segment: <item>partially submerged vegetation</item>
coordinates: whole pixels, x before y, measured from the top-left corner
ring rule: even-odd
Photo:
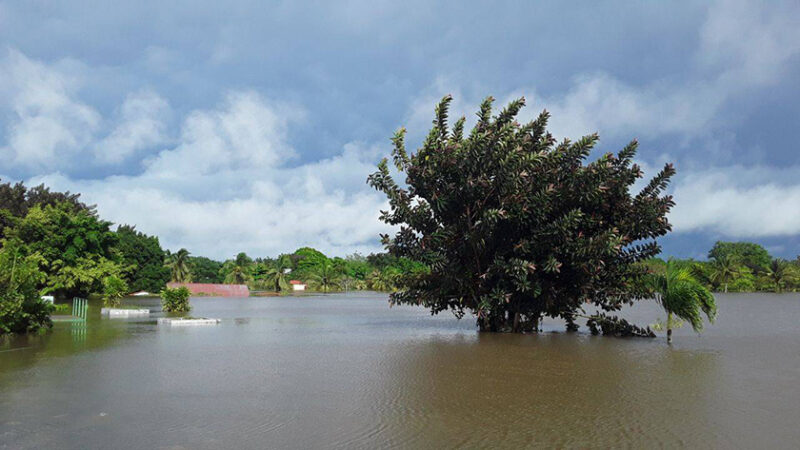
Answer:
[[[465,134],[463,116],[450,129],[447,114],[452,97],[446,96],[437,107],[432,127],[421,149],[410,155],[406,152],[402,128],[394,137],[393,163],[405,177],[406,189],[393,180],[385,158],[367,181],[387,196],[391,209],[382,213],[383,222],[401,227],[394,237],[382,236],[389,253],[424,263],[428,270],[403,275],[401,290],[391,295],[392,303],[424,305],[434,313],[450,310],[459,317],[473,312],[482,331],[536,332],[543,316],[563,318],[571,331],[577,328],[575,320],[589,304],[600,311],[613,311],[651,294],[643,280],[648,271],[639,263],[653,257],[661,250],[655,239],[671,230],[666,216],[673,204],[671,196],[662,194],[675,170],[668,164],[635,195],[630,188],[644,174],[633,161],[637,146],[635,140],[617,154],[607,153],[592,162],[586,161],[599,136],[595,135],[559,142],[545,129],[550,115],[546,111],[525,125],[515,121],[525,99],[515,100],[493,117],[491,97],[481,105],[476,126]]]
[[[667,333],[667,341],[671,343],[673,327],[677,325],[676,320],[686,320],[696,332],[702,331],[703,327],[702,313],[711,322],[715,320],[717,309],[715,298],[708,289],[695,279],[689,268],[681,267],[673,261],[666,263],[664,273],[651,273],[646,279],[646,283],[654,291],[656,301],[660,304],[667,314],[666,322],[663,326]]]
[[[191,307],[189,303],[190,292],[184,285],[176,288],[165,288],[161,291],[162,307],[163,311],[168,312],[187,312],[191,310]]]

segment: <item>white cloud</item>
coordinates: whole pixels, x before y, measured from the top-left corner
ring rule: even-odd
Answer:
[[[139,151],[161,144],[167,140],[166,117],[169,112],[169,105],[162,97],[150,90],[145,90],[129,94],[120,108],[118,122],[109,135],[100,141],[94,150],[95,155],[102,163],[117,164],[134,155]]]
[[[0,58],[0,78],[4,82],[0,89],[0,111],[7,110],[6,141],[0,151],[8,166],[28,171],[56,170],[67,172],[75,169],[121,163],[138,152],[161,144],[168,140],[165,121],[169,112],[169,104],[152,90],[145,89],[129,94],[111,120],[104,119],[96,109],[78,98],[86,79],[83,65],[72,60],[64,60],[51,64],[31,59],[17,50],[9,49],[4,57]]]
[[[330,254],[342,255],[355,251],[366,253],[379,250],[378,234],[390,229],[378,221],[379,210],[387,207],[385,197],[365,186],[366,176],[374,170],[380,149],[356,143],[347,144],[340,153],[330,158],[293,167],[287,164],[296,154],[286,141],[287,127],[304,116],[298,108],[271,102],[252,92],[233,92],[227,96],[218,109],[192,111],[184,118],[178,143],[147,162],[143,173],[133,176],[112,176],[97,180],[75,180],[58,172],[36,177],[29,183],[44,183],[56,189],[80,192],[85,201],[97,204],[101,216],[116,223],[136,224],[139,230],[159,236],[164,247],[176,249],[184,246],[194,253],[219,258],[229,257],[241,250],[255,255],[276,255],[307,244]]]
[[[0,155],[11,165],[37,169],[57,168],[61,163],[75,155],[91,142],[93,134],[100,125],[101,117],[93,108],[75,99],[75,95],[79,84],[72,74],[56,71],[41,63],[29,59],[21,53],[12,49],[0,61],[0,77],[3,81],[0,91],[0,109],[8,110],[12,118],[7,129],[7,144],[0,148]]]
[[[254,169],[275,167],[295,157],[295,151],[285,143],[288,123],[303,116],[301,110],[286,105],[276,104],[267,105],[256,92],[235,92],[229,94],[219,109],[194,111],[185,119],[181,128],[180,144],[176,148],[163,151],[146,163],[150,172],[165,174],[206,174],[220,172],[226,169]]]
[[[761,3],[736,0],[715,3],[709,10],[707,19],[701,31],[701,51],[697,56],[699,63],[708,67],[723,67],[723,81],[738,84],[744,82],[748,84],[766,84],[774,82],[781,74],[787,62],[800,52],[800,29],[797,25],[800,19],[796,3],[772,1],[767,9]]]
[[[575,77],[572,88],[563,96],[549,98],[545,97],[541,102],[551,113],[551,127],[557,135],[574,139],[596,131],[610,137],[657,136],[670,133],[696,135],[706,128],[724,99],[713,86],[702,84],[679,87],[656,83],[642,87],[631,86],[603,73]]]
[[[710,231],[733,237],[750,238],[793,235],[800,234],[800,185],[797,181],[800,175],[800,167],[793,167],[782,170],[760,167],[747,168],[739,167],[726,167],[690,172],[681,176],[675,182],[674,194],[676,205],[669,217],[676,232]]]

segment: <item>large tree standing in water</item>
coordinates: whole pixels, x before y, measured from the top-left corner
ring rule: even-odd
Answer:
[[[496,116],[492,117],[492,97],[482,103],[474,129],[465,137],[463,116],[449,129],[448,108],[452,97],[446,96],[436,108],[434,124],[421,149],[409,155],[404,148],[404,128],[395,133],[392,157],[398,170],[406,175],[405,188],[395,183],[384,158],[376,172],[368,177],[368,183],[388,196],[391,210],[382,212],[381,220],[400,227],[395,237],[381,236],[390,253],[423,262],[430,270],[403,276],[401,290],[391,295],[391,302],[424,305],[436,313],[450,309],[460,318],[467,312],[475,313],[481,331],[535,331],[542,316],[563,317],[571,330],[576,328],[574,321],[590,303],[604,311],[619,310],[623,305],[650,294],[642,278],[647,269],[636,263],[659,254],[660,248],[655,239],[671,230],[666,215],[674,204],[670,196],[662,194],[675,170],[668,164],[637,194],[631,194],[631,186],[644,174],[632,161],[638,144],[633,141],[616,155],[608,153],[591,162],[586,161],[599,136],[588,135],[575,142],[557,140],[545,129],[549,115],[546,111],[525,126],[514,120],[524,104],[524,98],[512,102]]]

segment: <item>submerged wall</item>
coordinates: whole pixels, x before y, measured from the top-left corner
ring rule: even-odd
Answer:
[[[203,295],[229,297],[245,297],[249,296],[249,290],[247,286],[242,284],[222,284],[200,283],[185,283],[169,282],[166,287],[173,288],[183,286],[187,287],[193,295]]]

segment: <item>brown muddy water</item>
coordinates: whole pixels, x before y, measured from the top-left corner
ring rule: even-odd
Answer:
[[[409,307],[388,308],[385,294],[362,293],[294,298],[192,298],[193,315],[222,318],[218,326],[167,328],[153,319],[106,319],[99,316],[99,305],[92,305],[86,327],[59,322],[48,336],[17,338],[0,343],[0,448],[214,448],[477,448],[584,447],[796,448],[800,443],[800,295],[719,295],[720,319],[700,336],[685,328],[678,330],[671,348],[662,339],[622,339],[563,333],[561,324],[549,321],[540,335],[479,335],[471,318],[459,321],[449,315],[431,317],[424,309]],[[652,302],[643,302],[625,314],[640,324],[653,323],[661,315]],[[157,299],[130,301],[158,310]]]

